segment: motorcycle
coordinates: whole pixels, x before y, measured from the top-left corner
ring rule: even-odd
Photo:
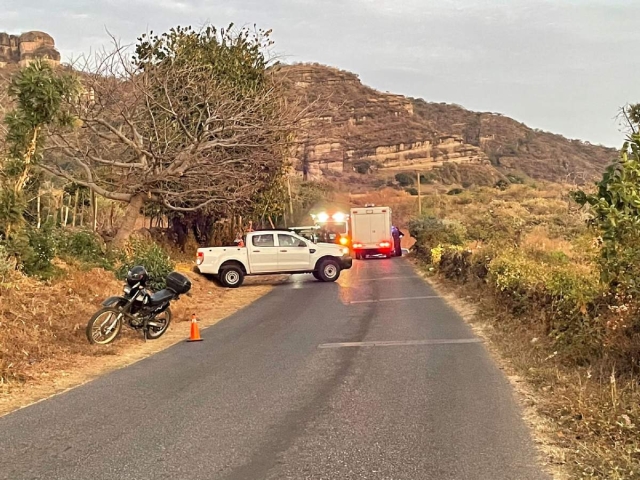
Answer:
[[[135,266],[128,273],[122,296],[111,296],[102,302],[103,307],[94,314],[89,321],[86,328],[86,334],[88,341],[92,344],[106,345],[114,341],[120,332],[123,324],[135,330],[142,330],[145,340],[159,338],[167,331],[172,317],[170,307],[171,301],[179,299],[180,295],[187,294],[191,288],[191,282],[187,277],[177,272],[170,273],[166,279],[166,288],[156,292],[147,291],[146,285],[149,279],[148,273],[143,266]]]

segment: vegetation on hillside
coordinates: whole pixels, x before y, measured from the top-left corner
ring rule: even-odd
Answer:
[[[640,371],[640,324],[637,280],[638,276],[640,208],[638,178],[640,155],[640,136],[634,135],[623,147],[620,160],[608,169],[594,191],[573,191],[570,187],[556,184],[507,186],[503,188],[479,188],[448,196],[429,196],[424,202],[425,217],[413,219],[409,230],[416,240],[415,252],[431,272],[464,288],[465,295],[475,294],[480,305],[481,317],[492,325],[492,336],[519,370],[536,388],[540,396],[538,410],[555,421],[558,435],[553,441],[566,448],[566,461],[578,478],[639,479],[640,447],[636,430],[640,417],[640,394],[636,379]],[[580,204],[590,206],[585,211]]]
[[[320,169],[324,162],[350,162],[356,172],[364,176],[376,171],[376,164],[369,159],[361,160],[363,156],[375,154],[378,147],[405,146],[418,142],[430,141],[435,152],[442,136],[458,136],[468,146],[479,148],[491,162],[492,166],[474,165],[463,169],[466,176],[462,181],[479,185],[491,185],[501,176],[511,174],[528,176],[535,179],[583,184],[595,180],[616,155],[615,150],[529,128],[525,125],[502,115],[488,112],[473,112],[456,105],[430,102],[377,91],[362,84],[356,74],[317,64],[297,64],[283,68],[282,73],[289,92],[289,98],[298,102],[305,108],[306,127],[301,137],[303,151],[299,156],[304,160],[318,145],[332,145],[332,151],[320,154]],[[435,168],[434,177],[437,181],[450,182],[450,176],[445,168]],[[348,159],[348,152],[353,152],[353,157]],[[412,169],[411,164],[406,165],[408,171]]]

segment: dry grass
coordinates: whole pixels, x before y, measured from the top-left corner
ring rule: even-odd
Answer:
[[[524,236],[521,245],[522,248],[534,250],[550,251],[561,252],[570,257],[572,257],[574,253],[574,245],[565,239],[551,236],[548,230],[545,226],[536,226]]]
[[[478,333],[483,336],[521,395],[530,422],[549,464],[556,466],[557,478],[640,479],[640,387],[629,366],[634,362],[619,353],[635,351],[623,342],[627,337],[612,330],[607,321],[611,316],[607,309],[600,315],[559,309],[559,302],[549,304],[535,292],[557,295],[556,300],[571,302],[591,298],[585,286],[597,285],[597,248],[594,237],[566,195],[568,189],[561,186],[543,185],[537,189],[527,186],[513,186],[504,192],[479,189],[456,196],[433,196],[425,201],[431,213],[448,220],[455,219],[467,228],[468,233],[487,235],[487,242],[469,241],[475,259],[513,260],[511,264],[523,278],[518,285],[490,285],[497,278],[471,275],[455,282],[444,279],[444,275],[435,277],[441,289],[476,306],[476,311],[466,316]],[[535,285],[527,291],[527,281],[535,281],[537,273],[554,270],[566,273],[561,283]],[[499,286],[507,288],[512,296],[505,296]],[[495,231],[501,235],[488,235]]]
[[[270,291],[272,284],[280,281],[281,277],[263,278],[258,282],[248,281],[245,287],[235,290],[223,289],[194,273],[188,274],[193,282],[192,295],[183,297],[172,307],[174,315],[170,330],[159,340],[145,343],[140,335],[125,328],[120,336],[111,346],[90,346],[85,337],[84,329],[89,318],[106,296],[119,293],[122,285],[111,273],[98,269],[85,272],[70,272],[66,278],[50,285],[23,278],[16,281],[11,288],[0,287],[0,372],[2,376],[0,395],[0,416],[17,408],[76,386],[114,369],[123,367],[187,338],[189,334],[191,313],[196,313],[202,328],[211,325],[234,313]],[[180,264],[176,269],[190,273],[192,266],[188,264]]]
[[[610,370],[595,372],[592,367],[568,366],[549,350],[549,344],[541,332],[526,328],[486,294],[484,287],[458,284],[429,276],[428,281],[471,325],[476,333],[487,341],[488,348],[511,382],[518,395],[527,422],[533,433],[544,463],[556,479],[584,479],[631,480],[640,478],[640,442],[637,431],[640,420],[640,387],[635,379],[619,380]]]

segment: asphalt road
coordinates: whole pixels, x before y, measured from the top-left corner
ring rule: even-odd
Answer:
[[[0,418],[0,478],[12,480],[193,479],[256,480],[267,479],[419,479],[528,480],[548,478],[538,465],[535,451],[508,382],[465,323],[416,274],[405,259],[359,261],[334,284],[317,283],[309,276],[296,276],[238,314],[202,332],[204,342],[180,344],[122,370],[116,371],[84,386]]]

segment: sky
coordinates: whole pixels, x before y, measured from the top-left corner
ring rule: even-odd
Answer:
[[[109,45],[111,34],[125,43],[134,43],[139,35],[151,30],[159,33],[177,25],[201,26],[209,22],[222,28],[232,22],[239,26],[252,25],[273,31],[274,53],[286,62],[317,62],[357,73],[365,84],[381,90],[437,102],[456,103],[468,109],[502,113],[533,127],[596,143],[620,148],[625,136],[615,118],[621,105],[640,102],[640,55],[636,54],[640,36],[637,20],[640,16],[640,0],[45,0],[0,1],[0,30],[13,34],[39,29],[52,35],[65,61]]]

